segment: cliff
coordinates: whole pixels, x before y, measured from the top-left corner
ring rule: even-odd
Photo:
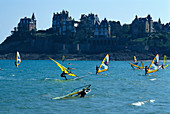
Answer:
[[[79,60],[101,60],[105,55],[105,54],[109,53],[111,60],[132,60],[134,55],[139,59],[144,60],[153,59],[154,55],[158,52],[162,58],[164,54],[168,56],[170,56],[170,35],[168,34],[161,34],[155,33],[151,35],[148,37],[132,39],[126,38],[87,38],[81,41],[78,39],[71,37],[63,37],[59,36],[52,32],[53,33],[43,32],[18,32],[8,37],[7,38],[0,46],[0,59],[15,59],[15,54],[17,50],[21,53],[22,59],[48,59],[49,56],[60,60],[62,56],[63,55],[67,56],[68,59]]]

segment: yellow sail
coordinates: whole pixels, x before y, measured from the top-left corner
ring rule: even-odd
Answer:
[[[67,74],[67,75],[76,77],[78,77],[74,74],[69,70],[57,62],[53,59],[49,57],[49,58],[57,64],[59,68]]]
[[[144,69],[144,66],[142,60],[141,63],[138,62],[136,56],[134,56],[134,63],[129,63],[132,67],[133,69],[137,70],[135,69]],[[134,67],[135,67],[136,68],[134,68]]]
[[[134,62],[137,62],[136,56],[134,56]]]
[[[133,68],[135,69],[144,69],[144,66],[142,60],[141,63],[142,66],[139,66],[140,63],[135,62],[137,63],[128,63],[131,65],[137,68]]]
[[[158,71],[159,67],[158,62],[159,64],[159,54],[157,54],[152,61],[146,73],[147,74],[152,73]]]
[[[74,97],[74,95],[78,95],[78,93],[80,93],[83,89],[88,90],[86,89],[90,88],[91,85],[88,85],[75,89],[70,93],[66,95],[60,97],[56,97],[52,99],[59,99],[71,97]]]
[[[98,70],[97,73],[103,72],[108,70],[109,64],[109,54],[107,54],[100,65]]]
[[[16,67],[18,67],[21,62],[21,60],[19,52],[17,50],[16,57]]]
[[[162,68],[164,69],[169,65],[168,63],[165,67],[165,61],[166,55],[164,55],[163,64]]]

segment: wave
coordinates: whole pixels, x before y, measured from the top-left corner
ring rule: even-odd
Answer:
[[[149,103],[154,103],[156,101],[154,100],[145,100],[147,101],[143,101],[130,104],[136,106],[141,106],[145,104],[146,103],[151,102]]]
[[[34,79],[26,79],[29,80],[38,80],[36,79],[32,78]]]
[[[13,74],[9,75],[12,76],[16,76]]]
[[[46,78],[42,80],[49,81],[56,81],[61,82],[70,81],[68,80],[63,80],[51,78]]]
[[[156,80],[156,78],[155,78],[151,79],[148,79],[152,81]]]

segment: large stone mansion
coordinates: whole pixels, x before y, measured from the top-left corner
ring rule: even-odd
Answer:
[[[98,15],[93,14],[91,13],[87,15],[83,14],[81,16],[80,21],[76,21],[70,16],[68,11],[63,10],[63,11],[55,13],[53,13],[52,24],[51,30],[55,31],[58,35],[63,36],[65,36],[66,35],[71,37],[74,33],[75,34],[82,29],[86,31],[90,31],[90,37],[99,38],[113,37],[117,37],[117,34],[120,33],[123,28],[123,27],[119,21],[108,21],[105,17],[104,19],[100,21]],[[162,30],[163,31],[170,32],[170,23],[165,24],[167,25],[161,24],[160,18],[159,20],[155,22],[153,21],[151,16],[149,15],[146,17],[140,17],[136,16],[134,20],[133,20],[131,24],[127,24],[131,27],[130,31],[132,35],[133,38],[143,37],[147,35],[149,33]],[[22,18],[21,18],[19,23],[17,29],[15,27],[15,31],[36,31],[36,21],[34,13],[33,13],[31,18],[26,18],[28,17]]]

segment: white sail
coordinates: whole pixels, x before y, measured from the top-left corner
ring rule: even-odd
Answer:
[[[107,54],[100,65],[98,70],[97,73],[103,72],[108,70],[109,66],[109,54]]]
[[[18,67],[21,62],[21,58],[19,52],[17,50],[16,57],[16,66]]]

